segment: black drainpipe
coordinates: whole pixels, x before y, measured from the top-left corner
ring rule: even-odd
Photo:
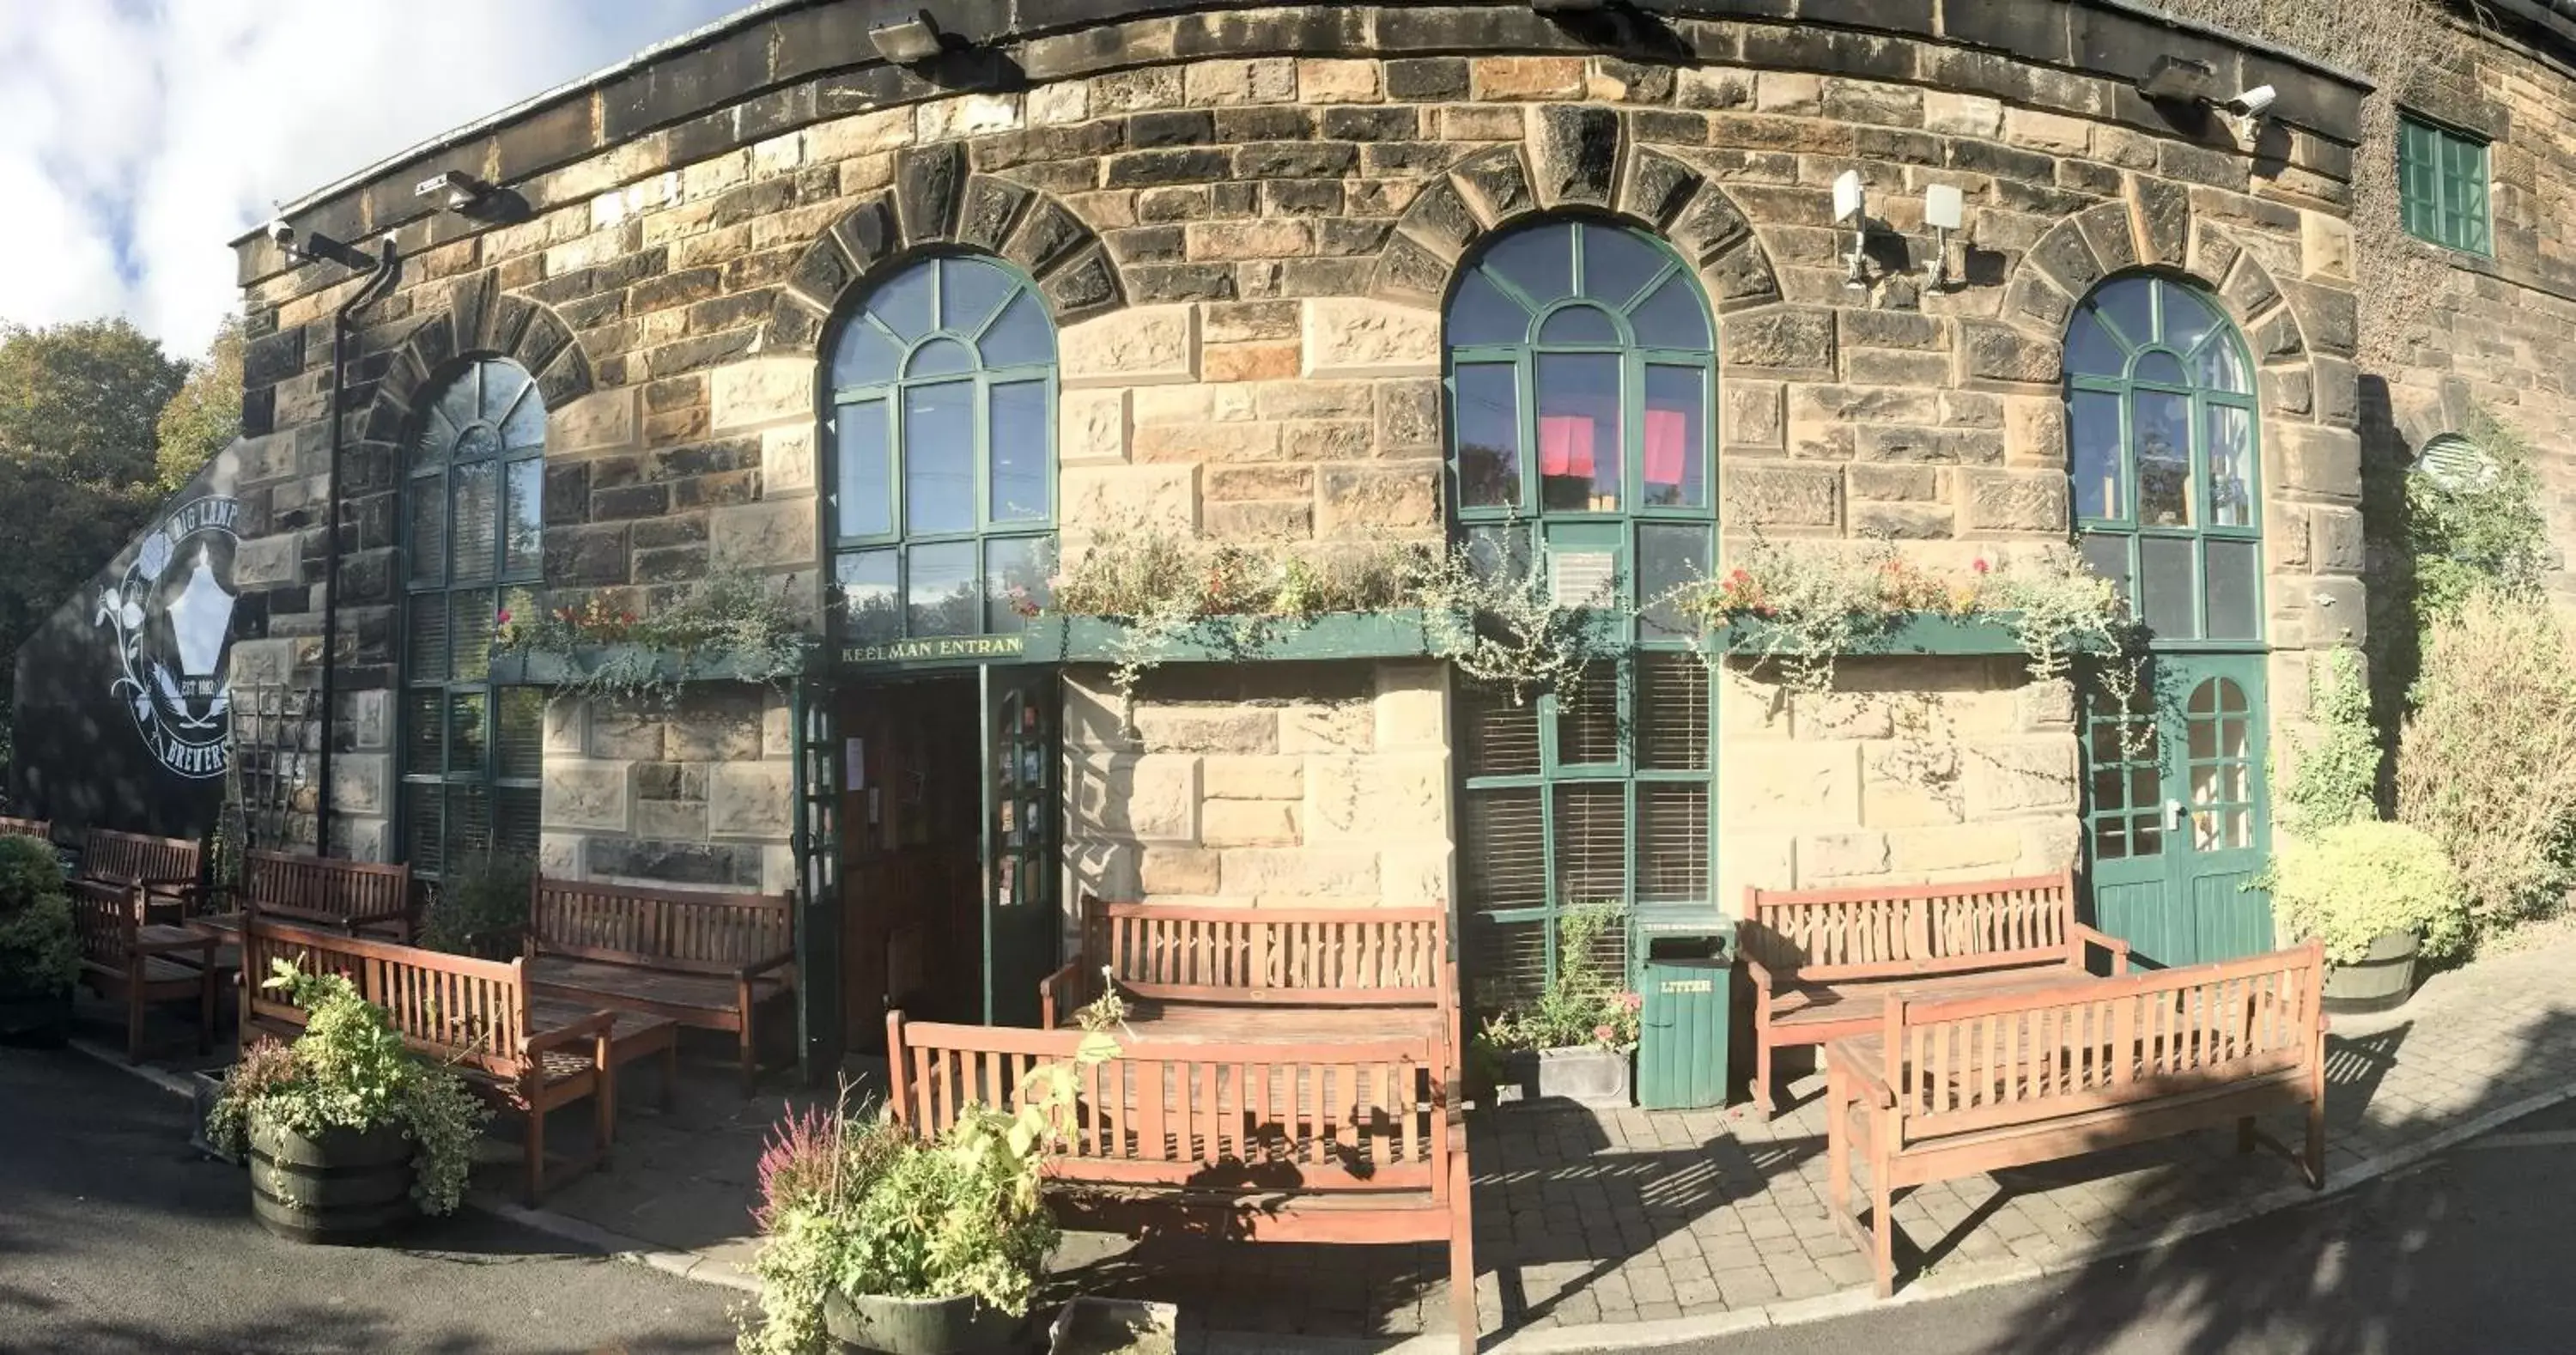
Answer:
[[[349,418],[342,407],[346,369],[351,356],[353,319],[360,310],[385,298],[399,282],[400,261],[392,234],[384,236],[371,273],[354,294],[333,312],[332,361],[328,407],[332,421],[326,515],[324,605],[321,636],[320,739],[315,851],[320,857],[331,855],[333,753],[336,741],[336,642],[340,589],[340,537],[343,502],[342,467]]]

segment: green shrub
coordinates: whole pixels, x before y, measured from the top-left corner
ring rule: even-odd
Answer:
[[[2437,959],[2460,952],[2470,938],[2470,913],[2459,877],[2437,841],[2421,831],[2397,822],[2357,821],[2282,840],[2270,880],[2280,931],[2289,938],[2320,941],[2330,962],[2347,965],[2364,959],[2375,937],[2394,932],[2411,932],[2420,939],[2422,955]]]
[[[2481,409],[2474,414],[2466,439],[2483,457],[2487,473],[2447,484],[2417,468],[2406,476],[2407,544],[2415,566],[2417,615],[2427,622],[2456,614],[2476,593],[2494,590],[2525,597],[2538,596],[2551,551],[2533,448],[2518,431]]]
[[[1641,999],[1604,971],[1599,956],[1601,938],[1625,916],[1616,904],[1590,904],[1569,909],[1560,920],[1557,974],[1529,1007],[1487,1017],[1477,1036],[1473,1055],[1490,1075],[1492,1056],[1506,1051],[1593,1047],[1620,1053],[1638,1046]]]
[[[2553,907],[2567,882],[2567,847],[2576,837],[2576,641],[2565,618],[2544,601],[2482,590],[2430,627],[2397,759],[2398,818],[2439,841],[2466,889],[2473,922],[2481,932],[2499,928]]]
[[[27,837],[0,838],[0,1000],[40,999],[69,993],[78,978],[80,958],[72,911],[58,860],[48,844]]]
[[[516,953],[516,933],[527,924],[535,864],[525,856],[502,853],[476,856],[456,862],[438,884],[423,917],[420,944],[427,948],[459,954]]]
[[[2291,737],[2294,760],[2292,773],[2280,783],[2277,823],[2286,832],[2311,832],[2360,819],[2376,818],[2376,799],[2382,752],[2370,714],[2370,696],[2358,650],[2341,646],[2316,659],[2311,665],[2310,714],[2318,733],[2314,744]]]

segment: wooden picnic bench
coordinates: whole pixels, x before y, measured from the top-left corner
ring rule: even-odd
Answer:
[[[663,1059],[663,1089],[667,1100],[675,1026],[667,1019],[548,1001],[532,991],[525,961],[495,962],[272,921],[253,910],[240,917],[244,977],[240,987],[241,1030],[259,1028],[290,1037],[301,1030],[306,1016],[285,991],[262,986],[276,959],[289,959],[305,972],[343,974],[368,1001],[383,1009],[411,1048],[456,1070],[486,1100],[523,1118],[524,1195],[531,1204],[567,1176],[604,1162],[614,1139],[617,1067],[657,1052]],[[594,1143],[589,1153],[567,1159],[562,1172],[548,1176],[544,1120],[549,1111],[585,1099],[594,1103]]]
[[[1081,900],[1080,943],[1073,958],[1039,984],[1042,1025],[1054,1029],[1099,995],[1104,973],[1131,1002],[1129,1025],[1148,1037],[1229,1039],[1265,1030],[1321,1038],[1407,1033],[1447,1040],[1451,1035],[1447,916],[1440,908],[1354,908],[1256,909],[1108,902],[1086,896]]]
[[[415,938],[417,917],[410,866],[368,863],[276,851],[256,850],[244,853],[240,882],[226,890],[235,906],[281,921],[313,924],[350,933],[384,933],[397,943],[408,944]]]
[[[1781,1107],[1772,1074],[1775,1049],[1814,1045],[1874,1029],[1894,995],[1963,995],[2017,983],[2050,968],[2085,974],[2091,950],[2105,951],[2113,974],[2126,972],[2129,945],[2077,921],[2071,870],[2052,875],[1938,884],[1803,891],[1750,889],[1738,936],[1738,967],[1752,987],[1755,1060],[1751,1094],[1757,1113],[1766,1119]]]
[[[737,1034],[742,1091],[751,1095],[757,1074],[758,1015],[763,1006],[791,992],[794,984],[793,908],[788,896],[730,894],[538,878],[534,883],[523,953],[536,991],[598,1007],[669,1017],[684,1026]]]
[[[147,1010],[150,1004],[193,999],[197,1002],[198,1052],[211,1048],[218,980],[213,960],[218,938],[187,927],[147,922],[147,902],[141,887],[83,879],[70,881],[66,887],[73,909],[84,982],[106,999],[122,999],[126,1006],[128,1061],[140,1061],[145,1044]]]
[[[83,834],[78,867],[79,878],[140,889],[149,908],[167,914],[173,923],[197,913],[202,890],[202,844],[196,841],[93,828]]]
[[[1063,1124],[1067,1141],[1047,1165],[1048,1203],[1066,1226],[1152,1235],[1349,1244],[1446,1243],[1460,1350],[1473,1352],[1477,1338],[1468,1157],[1459,1106],[1455,1023],[1442,1039],[1417,1033],[1212,1041],[1115,1030],[1117,1056],[1079,1071],[1077,1104]],[[898,1011],[888,1016],[889,1106],[897,1120],[928,1136],[944,1131],[967,1105],[1012,1106],[1028,1073],[1044,1061],[1072,1063],[1083,1032],[910,1023]]]
[[[2254,1115],[2304,1104],[2307,1114],[2303,1164],[2310,1186],[2324,1186],[2324,1080],[2323,951],[2315,944],[2252,958],[2106,979],[2073,980],[2005,994],[1899,998],[1885,1003],[1872,1033],[1835,1039],[1828,1047],[1829,1189],[1834,1215],[1872,1255],[1878,1295],[1894,1289],[1892,1196],[1905,1187],[2070,1156],[2236,1121],[2240,1152],[2256,1146]],[[1871,1222],[1864,1231],[1850,1209],[1852,1159],[1857,1153],[1870,1171]]]

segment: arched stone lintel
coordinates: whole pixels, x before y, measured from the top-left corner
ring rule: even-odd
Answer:
[[[370,406],[363,434],[366,440],[397,444],[407,436],[419,396],[467,357],[498,357],[513,361],[530,373],[546,409],[558,409],[592,392],[595,380],[592,366],[577,337],[549,305],[498,291],[496,275],[487,270],[457,281],[450,289],[448,306],[415,325],[401,341]]]

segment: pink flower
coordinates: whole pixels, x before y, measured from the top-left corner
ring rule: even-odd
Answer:
[[[1988,561],[1982,557],[1974,559],[1972,566],[1974,572],[1980,575],[1988,574],[1990,567]]]
[[[498,611],[495,624],[506,625],[511,622],[512,614],[507,608]]]
[[[1618,1000],[1621,1007],[1626,1011],[1633,1012],[1642,1010],[1642,996],[1634,992],[1622,993]]]
[[[1619,1038],[1619,1032],[1611,1029],[1606,1022],[1592,1028],[1592,1038],[1598,1040],[1605,1045]]]

